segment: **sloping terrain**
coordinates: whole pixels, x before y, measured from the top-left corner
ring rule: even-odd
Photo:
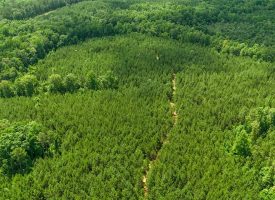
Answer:
[[[274,0],[229,1],[225,0],[186,0],[154,1],[120,0],[88,1],[0,0],[0,199],[156,199],[217,200],[222,199],[275,200],[275,117],[274,12]]]
[[[28,174],[22,175],[17,174],[12,180],[1,181],[2,198],[38,199],[43,198],[49,199],[64,198],[69,199],[84,198],[138,199],[143,197],[143,175],[153,160],[159,155],[148,175],[148,199],[173,199],[186,198],[193,199],[244,198],[251,199],[260,192],[260,182],[256,175],[261,167],[268,166],[268,157],[255,157],[256,161],[250,159],[236,157],[229,152],[235,138],[233,128],[242,121],[241,112],[262,106],[274,106],[274,76],[269,75],[272,68],[269,64],[259,64],[251,60],[232,58],[230,60],[208,49],[188,44],[181,45],[165,40],[139,35],[124,36],[89,41],[80,45],[62,48],[34,66],[31,71],[42,81],[52,74],[60,74],[64,76],[69,73],[74,73],[80,81],[91,70],[99,74],[111,69],[118,80],[118,88],[92,90],[86,89],[64,94],[40,94],[34,98],[18,97],[1,100],[1,118],[13,121],[36,121],[42,124],[57,135],[59,148],[53,156],[36,161],[32,170]],[[177,74],[176,108],[179,115],[179,122],[173,127],[172,115],[174,110],[170,108],[169,101],[173,92],[173,73]],[[169,133],[169,143],[162,145]],[[262,150],[271,153],[272,149],[267,147]],[[38,100],[39,106],[35,106]]]
[[[84,0],[57,0],[59,1],[53,0],[1,0],[0,3],[0,19],[20,20],[28,18],[37,16],[38,15],[46,15],[50,12],[54,11],[56,9],[73,4],[83,1]]]

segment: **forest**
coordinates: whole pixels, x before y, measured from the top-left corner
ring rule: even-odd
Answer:
[[[0,0],[0,200],[92,199],[197,200],[275,200],[275,0],[150,0]]]

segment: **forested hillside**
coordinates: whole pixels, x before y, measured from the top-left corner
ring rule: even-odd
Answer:
[[[1,0],[0,3],[0,18],[7,19],[16,19],[18,20],[27,18],[35,16],[41,14],[47,15],[51,11],[64,6],[69,5],[83,1],[84,0]]]
[[[228,1],[224,0],[156,0],[148,1],[126,0],[58,0],[0,0],[0,199],[28,200],[33,199],[154,199],[218,200],[222,199],[275,200],[275,22],[275,0]]]

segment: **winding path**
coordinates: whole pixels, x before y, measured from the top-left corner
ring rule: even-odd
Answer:
[[[165,139],[162,144],[160,149],[158,150],[156,158],[152,160],[150,160],[148,167],[148,168],[144,174],[142,181],[143,185],[144,194],[144,198],[147,199],[148,197],[149,190],[148,183],[148,176],[151,170],[154,166],[154,164],[158,159],[160,155],[160,152],[164,145],[167,145],[165,144],[169,143],[169,137],[168,139],[169,134],[167,134]],[[169,99],[170,107],[172,111],[173,122],[173,126],[175,126],[177,124],[178,116],[176,110],[176,108],[175,104],[174,99],[176,92],[176,74],[174,73],[172,77],[172,97]]]

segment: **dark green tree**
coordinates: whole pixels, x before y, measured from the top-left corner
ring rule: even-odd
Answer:
[[[91,71],[87,74],[86,79],[86,80],[85,84],[88,89],[94,90],[98,89],[99,85],[97,78],[94,72],[92,71]]]

